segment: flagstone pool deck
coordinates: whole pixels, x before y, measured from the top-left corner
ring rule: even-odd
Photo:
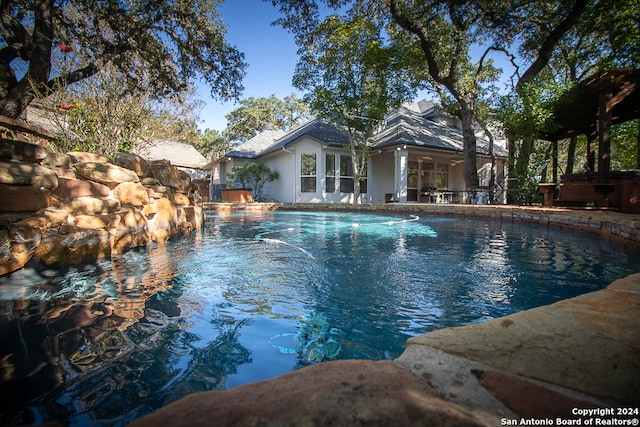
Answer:
[[[347,360],[327,362],[304,368],[269,380],[248,384],[225,391],[210,391],[193,394],[133,422],[130,426],[355,426],[489,426],[512,425],[638,425],[640,401],[640,273],[615,281],[605,289],[482,323],[435,331],[408,340],[404,353],[394,361]],[[640,216],[598,211],[575,211],[558,209],[502,207],[497,211],[485,211],[488,216],[554,224],[600,234],[603,238],[623,241],[637,248]],[[479,216],[478,206],[467,206],[461,214]],[[428,214],[445,214],[458,207],[450,206]],[[408,209],[383,206],[374,209]],[[438,209],[427,205],[421,211]]]

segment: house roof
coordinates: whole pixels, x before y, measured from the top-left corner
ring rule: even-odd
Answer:
[[[312,120],[288,132],[276,131],[267,130],[261,133],[235,148],[224,156],[226,157],[251,159],[261,157],[270,153],[286,148],[295,143],[303,137],[310,137],[316,140],[317,142],[326,146],[338,147],[342,148],[349,143],[348,135],[333,126],[318,120]]]
[[[262,132],[236,147],[225,155],[226,157],[245,158],[254,158],[260,156],[265,151],[273,146],[275,141],[276,141],[286,134],[285,132],[279,131],[267,130]]]
[[[463,152],[463,135],[461,130],[452,126],[432,120],[437,113],[432,102],[430,106],[424,105],[422,109],[417,103],[405,105],[387,116],[385,128],[375,136],[374,148],[381,149],[400,145]],[[489,154],[489,142],[487,138],[477,135],[477,152],[481,154]],[[494,153],[499,156],[504,156],[508,154],[502,146],[494,144]]]
[[[175,166],[196,169],[203,169],[208,161],[191,145],[169,140],[157,140],[150,145],[146,146],[140,150],[139,155],[148,160],[168,160]]]
[[[378,149],[388,148],[400,145],[445,150],[459,152],[463,152],[463,135],[460,129],[433,120],[438,114],[438,107],[433,101],[424,101],[403,104],[400,108],[387,115],[384,129],[374,136],[372,147]],[[343,148],[349,144],[349,138],[347,133],[319,120],[312,120],[287,133],[275,131],[265,131],[235,148],[224,156],[228,158],[236,158],[255,159],[288,147],[294,144],[304,137],[310,137],[325,146],[339,148]],[[481,154],[489,154],[489,141],[484,137],[477,136],[477,152]],[[494,147],[495,154],[499,156],[507,156],[507,151],[497,143]]]
[[[277,143],[264,153],[265,154],[284,148],[286,148],[294,144],[303,137],[310,137],[314,139],[319,143],[326,146],[331,147],[343,148],[349,144],[349,138],[347,133],[333,126],[316,119],[306,123],[299,127],[291,131],[278,140]]]

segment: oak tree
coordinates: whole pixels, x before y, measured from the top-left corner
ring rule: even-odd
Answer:
[[[225,116],[227,120],[227,128],[223,131],[223,135],[231,144],[244,142],[265,130],[288,131],[312,118],[309,107],[305,102],[292,94],[281,100],[274,94],[268,97],[249,97],[239,101],[240,106]]]
[[[243,89],[241,83],[246,66],[243,54],[225,40],[225,27],[216,9],[219,0],[144,0],[128,1],[106,0],[89,1],[77,0],[3,0],[0,4],[0,114],[14,118],[18,117],[34,98],[36,92],[47,93],[94,75],[110,63],[120,73],[129,87],[138,88],[144,81],[149,83],[148,92],[158,97],[180,92],[196,79],[203,79],[211,86],[211,96],[224,100],[237,98]],[[58,56],[76,64],[73,68],[63,71],[53,66]]]
[[[348,133],[354,184],[354,203],[359,200],[361,179],[366,178],[370,139],[380,127],[389,109],[400,105],[412,92],[411,77],[402,61],[401,48],[385,39],[372,21],[358,18],[350,19],[333,15],[325,18],[315,29],[312,43],[300,49],[301,55],[294,74],[293,82],[296,87],[307,92],[305,97],[317,115]]]

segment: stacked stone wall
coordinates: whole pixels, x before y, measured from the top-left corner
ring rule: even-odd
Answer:
[[[201,197],[187,174],[179,170],[167,160],[149,162],[137,155],[128,153],[116,153],[112,160],[92,153],[72,152],[66,154],[50,152],[42,146],[14,140],[0,139],[0,276],[21,268],[34,257],[47,265],[78,263],[93,259],[105,258],[154,242],[161,243],[178,236],[185,236],[202,227],[204,216]]]

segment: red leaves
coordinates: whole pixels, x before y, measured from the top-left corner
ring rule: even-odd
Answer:
[[[59,46],[62,52],[64,53],[68,53],[73,52],[73,48],[63,43],[60,43]]]

